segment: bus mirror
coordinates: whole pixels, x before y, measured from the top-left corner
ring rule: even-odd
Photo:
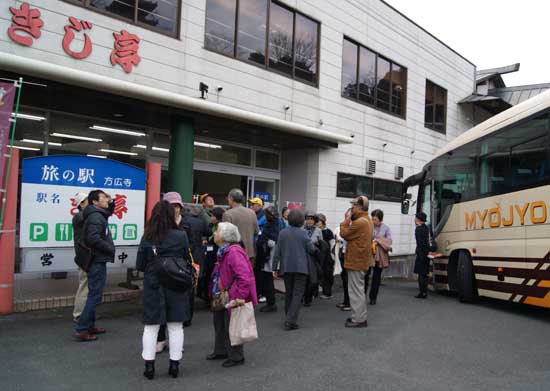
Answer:
[[[408,199],[404,199],[406,200],[403,200],[401,208],[401,213],[405,215],[407,215],[409,212],[409,207],[410,203]]]

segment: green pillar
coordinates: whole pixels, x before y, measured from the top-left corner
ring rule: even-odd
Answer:
[[[171,133],[168,178],[168,191],[175,191],[180,193],[184,202],[192,202],[193,182],[194,139],[194,127],[193,120],[189,119],[177,118],[173,123]]]

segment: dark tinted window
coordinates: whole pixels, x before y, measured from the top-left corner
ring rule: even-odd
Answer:
[[[404,115],[404,94],[406,83],[406,73],[403,67],[399,66],[395,64],[392,64],[391,81],[391,112],[392,112],[398,115]]]
[[[84,7],[98,10],[115,15],[121,18],[126,19],[135,24],[149,26],[156,30],[173,36],[177,35],[180,17],[179,13],[181,0],[150,0],[146,1],[142,0],[89,0],[81,3]]]
[[[235,46],[235,36],[236,0],[207,0],[206,9],[205,42],[206,48],[228,55],[233,55]]]
[[[362,195],[364,195],[370,198],[372,197],[372,178],[364,176],[342,173],[337,173],[337,197],[352,198]]]
[[[357,97],[357,56],[358,46],[355,44],[347,40],[344,40],[343,53],[342,76],[342,95],[346,97],[355,98]]]
[[[318,81],[319,31],[320,24],[295,11],[269,0],[207,0],[206,9],[207,18],[206,22],[205,43],[205,48],[263,66],[302,81],[316,85]],[[237,46],[235,50],[235,35]],[[268,51],[266,55],[266,46]]]
[[[292,49],[293,41],[293,32],[294,14],[287,9],[272,2],[271,8],[270,19],[269,48],[269,66],[274,69],[292,76],[293,53]]]
[[[265,64],[265,51],[267,16],[267,0],[239,0],[238,30],[237,43],[238,41],[237,54],[238,58],[255,62],[261,64]]]
[[[375,177],[374,182],[374,186],[373,199],[376,200],[394,202],[401,202],[403,187],[402,182],[380,179]]]
[[[405,116],[407,69],[352,41],[345,37],[343,45],[342,76],[342,96],[353,99],[368,105],[404,118]]]
[[[278,170],[279,168],[279,155],[275,153],[256,150],[256,167],[261,168],[267,169]]]
[[[425,127],[439,132],[445,134],[446,130],[446,117],[447,95],[447,91],[443,88],[428,80],[426,81],[425,102]]]
[[[305,17],[300,14],[296,14],[296,20],[295,43],[294,51],[295,55],[295,77],[305,80],[311,83],[315,83],[317,79],[317,58],[318,36],[318,23],[315,22]]]
[[[376,55],[377,54],[361,46],[360,51],[359,83],[359,100],[360,100],[369,104],[374,104],[375,91],[376,85]]]

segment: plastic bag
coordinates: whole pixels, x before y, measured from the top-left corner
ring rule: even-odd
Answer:
[[[254,308],[251,302],[248,302],[243,305],[232,308],[230,317],[229,332],[231,346],[235,346],[254,341],[258,338],[255,316],[254,312]]]

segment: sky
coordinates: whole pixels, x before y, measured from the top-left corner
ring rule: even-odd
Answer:
[[[543,83],[550,83],[550,52],[548,39],[550,24],[550,0],[462,0],[458,1],[444,0],[385,0],[391,5],[476,65],[478,70],[503,66],[521,62],[520,71],[503,76],[506,86],[512,86]]]

